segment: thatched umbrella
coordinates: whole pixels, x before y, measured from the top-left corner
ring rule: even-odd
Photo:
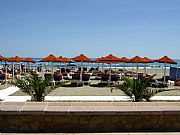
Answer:
[[[146,71],[146,64],[149,63],[153,63],[154,61],[146,57],[144,57],[143,60],[142,64],[143,62],[144,64],[144,74],[148,73]]]
[[[110,64],[110,75],[109,80],[111,80],[111,64],[117,62],[115,63],[120,62],[121,62],[120,58],[117,57],[111,54],[107,56],[102,59],[101,61],[105,62]]]
[[[31,59],[33,58],[28,57],[24,59],[23,58],[23,62],[27,62],[27,63],[29,69],[29,63],[35,63],[35,60]],[[26,63],[25,65],[25,74],[26,72]]]
[[[40,62],[51,62],[51,73],[53,76],[53,62],[57,62],[57,58],[52,54],[50,54],[50,55],[40,60]]]
[[[73,58],[72,60],[76,61],[77,62],[81,62],[81,68],[80,77],[80,81],[82,81],[83,65],[83,62],[93,62],[91,59],[82,54],[80,54],[80,55]]]
[[[159,59],[154,60],[155,62],[164,63],[164,83],[166,80],[166,66],[167,62],[169,64],[177,64],[177,62],[176,62],[167,56],[165,56]]]
[[[13,73],[13,80],[14,78],[14,63],[13,62],[22,62],[23,60],[23,59],[17,56],[13,57],[12,57],[7,60],[10,62],[12,62]],[[20,67],[20,74],[21,72],[21,65]]]
[[[138,63],[143,63],[143,58],[139,57],[140,56],[136,56],[132,58],[128,61],[131,63],[136,63],[136,75],[138,79]]]
[[[125,63],[129,63],[129,59],[125,57],[123,57],[119,59],[124,63],[123,66],[123,70],[125,73]]]
[[[5,67],[6,71],[5,82],[7,82],[7,63],[6,65],[7,58],[5,58],[5,57],[0,55],[0,61],[5,61]]]

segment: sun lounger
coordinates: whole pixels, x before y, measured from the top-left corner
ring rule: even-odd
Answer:
[[[168,87],[168,82],[160,81],[156,79],[155,78],[154,82],[151,82],[151,87],[158,88],[163,88]]]
[[[180,86],[180,79],[179,79],[175,80],[174,86],[175,85],[176,86]]]
[[[90,84],[90,74],[83,74],[82,76],[82,80],[84,84]]]
[[[67,73],[62,73],[63,79],[69,79],[69,74]]]
[[[82,80],[81,82],[80,79],[80,74],[78,73],[74,73],[76,74],[72,74],[72,77],[71,84],[78,86],[82,86],[83,84]]]
[[[0,83],[4,83],[6,78],[6,74],[0,74]]]
[[[80,80],[80,74],[72,74],[72,79],[71,84],[77,84],[77,86],[81,85],[79,86],[86,84],[90,84],[90,75],[88,74],[82,74],[82,80]]]
[[[45,73],[44,76],[45,80],[48,81],[52,80],[52,74],[50,73]]]
[[[109,84],[113,84],[117,82],[120,77],[121,76],[115,75],[117,74],[113,74],[112,73],[111,78],[109,74],[105,74],[101,76],[101,83]]]
[[[62,81],[62,75],[59,74],[57,75],[52,76],[54,77],[54,81],[59,82],[57,81]]]

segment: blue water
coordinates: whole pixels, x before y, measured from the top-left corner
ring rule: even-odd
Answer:
[[[156,67],[160,68],[164,66],[164,64],[162,63],[158,63],[157,62],[153,63],[147,64],[147,67]],[[178,63],[176,64],[167,64],[167,66],[172,67],[180,67],[180,59],[178,59],[174,60]],[[96,67],[99,65],[96,63],[84,63],[83,65],[87,66],[88,67]],[[33,58],[37,63],[36,62],[37,66],[39,64],[43,64],[48,65],[48,63],[44,63],[38,62],[42,59],[40,58]],[[123,67],[124,65],[124,63],[121,63],[117,64],[112,64],[112,67]],[[131,63],[126,63],[125,66],[128,67],[132,67],[133,64]],[[78,62],[73,62],[75,63],[71,63],[76,65],[79,66],[80,66],[80,63]],[[52,64],[57,67],[61,64],[58,63],[54,63]],[[144,64],[138,64],[139,67],[144,67]],[[104,64],[104,67],[109,67],[109,64]],[[62,67],[63,66],[66,64],[62,63]],[[92,58],[93,60],[96,58]],[[100,65],[101,67],[101,64]]]

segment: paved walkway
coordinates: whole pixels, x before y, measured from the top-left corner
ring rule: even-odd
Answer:
[[[1,90],[0,91],[0,100],[4,100],[5,99],[10,95],[14,93],[20,89],[17,87],[12,86],[5,89]]]
[[[131,99],[127,96],[46,96],[45,99],[45,101],[117,101],[115,102],[122,101],[131,101]],[[28,100],[31,100],[31,97],[29,96],[8,96],[19,90],[19,88],[17,87],[12,86],[5,89],[1,90],[0,91],[0,100],[3,100],[3,102],[24,102]],[[167,100],[174,101],[180,101],[180,96],[154,96],[150,99],[152,100],[159,101],[169,101]]]
[[[156,100],[157,102],[157,100],[161,101],[165,101],[163,100],[168,101],[168,100],[171,101],[180,101],[180,96],[155,96],[151,97],[151,100]]]
[[[31,96],[6,96],[8,97],[1,102],[26,102],[27,100],[31,100]]]
[[[45,96],[45,101],[131,101],[131,99],[129,97],[125,96]]]

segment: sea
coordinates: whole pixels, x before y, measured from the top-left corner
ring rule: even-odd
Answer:
[[[165,64],[156,62],[154,63],[148,63],[147,62],[146,67],[151,68],[162,68],[165,66],[163,65]],[[125,66],[126,67],[131,67],[134,65],[131,63],[119,63],[117,64],[112,64],[112,67],[120,68]],[[177,64],[166,64],[167,67],[180,67],[180,59],[175,59],[173,60],[177,62]],[[98,67],[98,64],[99,63],[83,63],[83,66],[90,68],[91,67]],[[40,64],[49,65],[49,63],[47,62],[38,62],[43,58],[33,58],[36,62],[37,67]],[[61,63],[62,66],[71,65],[75,65],[79,67],[80,67],[80,63],[78,62],[72,62],[70,63]],[[55,63],[57,62],[53,63],[54,68],[55,67],[59,67],[60,65],[60,63]],[[139,63],[138,66],[138,67],[142,68],[140,67],[144,67],[144,64]],[[109,64],[104,64],[103,66],[106,68],[107,67],[109,67]],[[97,58],[92,58],[90,59],[94,60]],[[100,64],[99,64],[100,67],[102,65]],[[136,66],[135,64],[134,66]]]

